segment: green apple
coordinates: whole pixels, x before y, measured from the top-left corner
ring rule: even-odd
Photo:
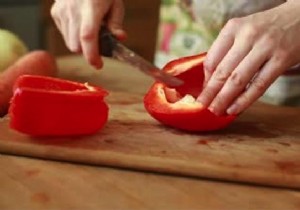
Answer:
[[[11,65],[28,51],[26,46],[22,40],[14,34],[8,30],[0,29],[0,72],[4,71],[5,69]]]

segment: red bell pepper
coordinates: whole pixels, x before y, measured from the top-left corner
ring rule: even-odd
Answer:
[[[104,126],[108,118],[108,107],[103,98],[109,93],[103,89],[85,84],[65,80],[61,79],[42,76],[25,75],[18,78],[14,87],[14,95],[11,100],[9,111],[10,119],[10,127],[20,132],[35,136],[67,136],[91,134],[96,132]]]
[[[202,91],[204,78],[203,62],[207,53],[197,55],[190,56],[177,59],[169,62],[162,70],[184,81],[184,85],[174,88],[168,87],[164,84],[160,82],[155,82],[144,98],[144,104],[146,109],[151,116],[162,123],[169,126],[180,129],[190,131],[209,131],[223,128],[230,124],[237,116],[231,115],[216,116],[200,103],[196,101],[196,99]]]

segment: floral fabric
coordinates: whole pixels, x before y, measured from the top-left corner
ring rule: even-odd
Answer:
[[[158,67],[162,67],[169,61],[179,57],[191,55],[206,51],[208,50],[222,28],[230,18],[240,17],[269,9],[279,5],[285,2],[284,0],[162,0],[160,12],[160,20],[157,45],[155,57],[155,63]],[[274,104],[300,105],[300,67],[297,73],[282,75],[268,90],[260,100]]]

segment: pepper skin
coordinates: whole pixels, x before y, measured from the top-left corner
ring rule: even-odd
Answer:
[[[61,79],[42,76],[25,75],[18,78],[14,87],[14,95],[11,100],[11,104],[9,109],[10,121],[10,127],[20,132],[33,136],[71,136],[92,134],[100,130],[106,124],[108,117],[108,107],[103,98],[109,94],[104,90],[99,87],[95,87],[84,84]]]
[[[224,128],[230,124],[236,117],[235,115],[229,115],[217,116],[210,111],[200,103],[196,101],[196,99],[202,91],[204,79],[204,75],[203,62],[207,53],[191,56],[190,56],[177,59],[169,62],[162,70],[184,81],[183,85],[174,88],[168,87],[164,84],[160,82],[155,82],[147,93],[144,98],[144,105],[149,114],[154,118],[163,124],[179,129],[190,131],[211,131]]]

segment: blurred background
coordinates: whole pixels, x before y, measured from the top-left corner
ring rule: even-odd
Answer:
[[[169,61],[179,57],[200,53],[208,50],[221,29],[228,19],[249,14],[267,9],[285,2],[284,0],[261,1],[259,0],[189,0],[124,0],[126,13],[124,27],[128,34],[128,38],[124,44],[148,60],[155,63],[158,67],[162,67]],[[65,45],[61,35],[57,29],[50,15],[50,9],[54,0],[0,0],[0,28],[8,29],[18,35],[26,44],[30,50],[37,49],[44,49],[56,56],[59,56],[71,54]],[[300,75],[299,71],[291,71],[298,74],[289,74],[281,76],[268,90],[261,99],[274,104],[300,104],[300,92],[299,87]],[[300,69],[300,64],[294,68]]]
[[[0,28],[8,29],[18,35],[27,45],[31,49],[45,49],[57,56],[70,54],[70,51],[66,47],[59,32],[56,28],[50,14],[50,9],[54,0],[0,0]],[[159,10],[160,0],[124,0],[126,11],[126,16],[124,26],[128,33],[129,37],[125,44],[147,59],[153,61],[156,45],[157,29],[159,17]]]

